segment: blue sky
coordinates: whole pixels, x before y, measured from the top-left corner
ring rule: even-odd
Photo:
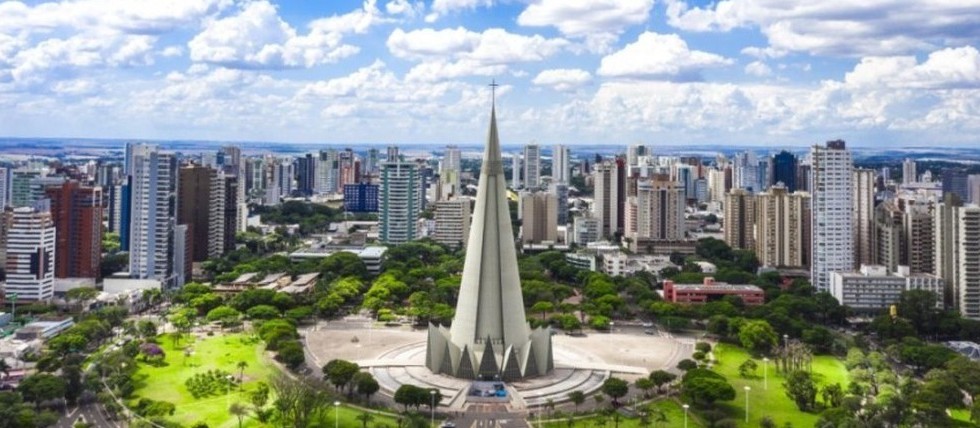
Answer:
[[[980,0],[869,0],[865,1],[757,0],[688,1],[678,0],[375,0],[368,1],[180,0],[88,0],[25,2],[0,0],[0,136],[275,141],[335,144],[479,143],[485,131],[491,78],[502,84],[497,103],[502,137],[507,144],[721,144],[799,146],[841,137],[859,146],[976,145],[980,119]]]

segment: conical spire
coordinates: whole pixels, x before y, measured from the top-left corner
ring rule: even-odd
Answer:
[[[490,122],[468,242],[462,278],[454,320],[448,334],[434,326],[430,328],[430,339],[427,364],[434,372],[443,372],[440,359],[446,358],[433,348],[439,341],[448,340],[451,349],[462,349],[461,361],[452,375],[463,377],[471,377],[472,366],[466,366],[462,362],[479,363],[479,371],[485,375],[489,372],[501,373],[507,352],[520,352],[524,357],[532,353],[544,359],[550,358],[550,333],[546,330],[532,332],[526,319],[507,195],[494,103],[491,108]],[[521,376],[542,374],[535,368],[529,371],[523,363]]]

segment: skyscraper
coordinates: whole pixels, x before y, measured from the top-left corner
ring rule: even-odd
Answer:
[[[520,154],[513,154],[512,157],[512,188],[516,190],[522,188],[522,183],[521,176],[523,172],[521,158]]]
[[[537,189],[540,185],[541,155],[540,146],[535,144],[525,145],[523,152],[523,181],[525,188],[532,189]]]
[[[538,191],[534,192],[525,192],[521,194],[522,223],[521,244],[539,244],[543,242],[557,242],[557,234],[558,202],[554,194]]]
[[[190,259],[194,262],[202,262],[212,258],[219,258],[224,252],[225,194],[224,181],[219,172],[209,167],[198,165],[191,165],[180,168],[178,192],[179,209],[177,215],[177,223],[188,226],[188,242],[190,249]]]
[[[130,229],[130,274],[133,279],[154,279],[160,281],[163,287],[170,288],[176,286],[174,274],[174,238],[177,209],[176,201],[178,166],[176,157],[172,154],[160,152],[155,146],[142,146],[134,148],[132,168],[131,210]]]
[[[844,141],[828,141],[824,147],[816,145],[811,148],[811,193],[812,197],[811,222],[811,244],[812,248],[811,283],[819,291],[829,290],[829,272],[847,272],[853,269],[854,252],[853,219],[853,161]]]
[[[872,169],[854,169],[853,174],[853,190],[852,199],[853,225],[854,265],[854,270],[858,270],[860,266],[873,264],[874,258],[874,208],[876,176],[876,171]]]
[[[297,189],[303,196],[312,196],[315,190],[316,178],[315,170],[316,166],[316,161],[313,154],[309,154],[296,158],[295,165],[297,180]]]
[[[965,170],[954,168],[944,168],[941,174],[942,188],[943,193],[953,193],[962,201],[969,201],[970,194],[968,184],[969,176]]]
[[[733,188],[746,189],[753,193],[758,192],[763,190],[759,180],[759,161],[754,152],[743,152],[735,155],[733,162],[734,166],[733,170],[734,178]]]
[[[16,294],[19,301],[48,301],[53,297],[56,262],[55,256],[56,232],[47,204],[41,203],[36,207],[18,207],[13,210],[11,223],[7,235],[6,260],[5,265],[6,279],[5,292],[8,297]]]
[[[557,199],[557,221],[558,225],[565,225],[569,222],[568,211],[568,191],[569,193],[568,185],[564,182],[554,182],[549,185],[549,190]]]
[[[957,210],[962,204],[953,194],[946,194],[941,202],[935,205],[933,212],[934,218],[933,222],[935,243],[934,248],[934,274],[944,279],[946,288],[944,298],[944,302],[947,308],[957,308],[956,302],[958,298],[955,287],[958,268],[957,262],[958,254],[958,215]]]
[[[772,185],[779,183],[783,183],[787,191],[791,193],[797,190],[796,182],[797,168],[797,157],[791,153],[786,151],[782,151],[773,157],[772,179],[770,183]]]
[[[0,210],[10,205],[11,177],[11,169],[4,167],[0,167]]]
[[[457,197],[461,192],[460,184],[461,185],[460,177],[461,171],[461,150],[456,146],[448,146],[445,151],[442,161],[440,162],[439,183],[440,194],[438,198],[444,200]]]
[[[734,189],[727,195],[724,207],[724,231],[726,243],[734,249],[755,250],[755,225],[756,215],[755,198],[752,193],[745,189]]]
[[[607,238],[611,238],[624,226],[618,222],[620,218],[619,209],[621,205],[619,201],[619,164],[614,161],[605,161],[595,165],[594,174],[594,200],[592,208],[593,216],[599,223],[599,236]]]
[[[55,274],[56,278],[98,278],[101,273],[103,202],[102,188],[81,186],[77,181],[68,181],[59,186],[51,186],[46,189],[46,196],[50,201],[51,217],[56,229]]]
[[[494,112],[492,110],[488,141],[481,170],[476,202],[457,305],[451,328],[440,327],[430,324],[426,352],[426,366],[434,372],[469,379],[499,379],[507,381],[547,374],[554,368],[550,328],[531,329],[526,319],[506,194],[506,189]]]
[[[957,208],[957,226],[956,249],[957,255],[955,264],[956,268],[955,286],[956,290],[956,298],[960,314],[965,318],[980,320],[980,267],[980,226],[980,206],[973,204]]]
[[[902,183],[907,185],[918,181],[917,170],[917,166],[915,160],[907,158],[903,161],[902,168]]]
[[[554,182],[568,183],[570,179],[570,173],[571,169],[570,160],[570,150],[567,146],[559,145],[555,145],[553,149],[552,158],[552,176]]]
[[[683,239],[685,234],[684,215],[685,202],[683,189],[681,183],[669,180],[665,175],[657,176],[652,180],[643,180],[638,182],[635,208],[636,212],[636,221],[635,236],[637,240],[672,241]]]
[[[379,215],[379,238],[380,242],[397,244],[407,242],[417,238],[417,222],[421,208],[419,204],[419,194],[422,190],[422,182],[417,163],[402,161],[382,162],[380,174]]]

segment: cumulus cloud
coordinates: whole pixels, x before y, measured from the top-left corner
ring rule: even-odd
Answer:
[[[426,21],[431,23],[452,12],[460,10],[472,10],[481,7],[490,7],[494,4],[494,0],[433,0],[431,8],[432,12],[426,16]]]
[[[763,62],[759,61],[754,61],[745,66],[744,72],[747,74],[758,77],[763,77],[768,76],[772,74],[772,70],[768,65]]]
[[[550,87],[555,90],[560,91],[568,91],[577,89],[590,82],[592,78],[591,74],[585,70],[577,69],[549,69],[541,72],[533,79],[532,83],[536,85]]]
[[[252,69],[307,68],[317,65],[336,62],[359,52],[359,48],[343,41],[345,35],[364,32],[373,25],[384,20],[373,1],[366,1],[363,8],[343,15],[337,15],[312,21],[307,34],[301,35],[290,25],[280,18],[275,6],[264,0],[259,0],[245,4],[237,14],[210,22],[206,28],[188,43],[191,60],[217,64],[227,67]]]
[[[390,52],[396,57],[413,60],[423,61],[407,73],[413,79],[433,81],[470,75],[493,75],[506,72],[509,64],[541,61],[554,55],[569,44],[565,39],[549,39],[539,35],[527,36],[511,33],[499,28],[492,28],[479,33],[459,27],[454,29],[421,29],[407,32],[399,28],[394,30],[388,38],[387,45]]]
[[[653,4],[653,0],[534,0],[518,17],[518,23],[523,26],[537,27],[550,26],[557,28],[565,37],[582,38],[586,39],[587,45],[592,51],[603,52],[611,45],[626,28],[646,22]]]
[[[844,82],[850,85],[864,87],[885,86],[893,88],[914,88],[937,89],[962,88],[980,88],[980,52],[971,46],[956,48],[948,48],[933,52],[920,64],[914,56],[874,57],[863,58],[854,70],[846,74]]]
[[[637,41],[626,45],[623,49],[602,58],[598,74],[602,76],[624,78],[659,80],[674,80],[687,81],[700,79],[700,71],[707,68],[720,67],[732,64],[731,60],[716,54],[689,49],[687,43],[676,34],[662,34],[645,32],[639,36]]]
[[[410,0],[391,0],[385,5],[385,9],[388,14],[398,16],[403,16],[407,18],[413,18],[419,15],[421,15],[425,8],[424,2],[419,1],[413,2]]]
[[[705,7],[692,7],[682,0],[669,0],[667,10],[668,24],[689,31],[728,31],[735,28],[758,27],[767,37],[772,48],[779,50],[806,52],[819,55],[861,56],[898,54],[944,46],[975,42],[980,38],[980,0],[952,1],[909,1],[875,0],[860,2],[789,0],[781,1],[759,0],[723,0]]]

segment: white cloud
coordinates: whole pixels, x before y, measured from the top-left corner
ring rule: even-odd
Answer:
[[[734,61],[715,54],[689,49],[687,43],[676,34],[663,34],[643,32],[636,42],[628,44],[621,50],[602,58],[598,74],[602,76],[611,77],[662,80],[698,80],[702,69],[731,65]]]
[[[424,2],[419,1],[413,2],[410,0],[390,0],[385,6],[386,12],[391,15],[402,16],[409,18],[413,18],[419,15],[421,15],[425,8]]]
[[[238,14],[210,22],[206,28],[188,43],[191,60],[206,62],[234,68],[307,68],[317,65],[336,62],[359,52],[360,48],[343,42],[344,35],[354,33],[362,33],[375,24],[384,20],[373,0],[366,1],[363,8],[349,13],[316,20],[310,23],[308,34],[301,35],[291,26],[280,18],[274,5],[265,0],[257,0],[245,4]]]
[[[426,16],[426,21],[431,23],[452,12],[460,10],[473,10],[479,7],[490,7],[494,4],[494,0],[433,0],[431,8],[432,12]]]
[[[168,46],[161,51],[161,55],[164,57],[178,57],[182,55],[184,50],[181,46]]]
[[[510,33],[505,30],[497,28],[488,29],[481,33],[473,32],[461,27],[453,29],[423,29],[406,32],[400,28],[394,30],[388,38],[387,45],[393,55],[400,58],[423,61],[408,72],[409,80],[419,80],[434,81],[471,75],[489,76],[506,72],[509,64],[541,61],[556,54],[569,44],[565,39],[549,39],[539,35],[527,36]]]
[[[763,77],[768,76],[772,74],[772,70],[768,65],[763,62],[759,61],[753,61],[744,68],[745,73],[754,76],[759,77]]]
[[[976,42],[980,37],[980,0],[946,1],[922,1],[871,0],[862,2],[790,0],[723,0],[706,7],[690,7],[684,0],[669,0],[667,8],[668,24],[689,31],[728,31],[735,28],[758,27],[768,38],[771,47],[777,50],[808,52],[819,55],[826,54],[852,56],[885,55],[932,49],[937,47]]]
[[[32,7],[18,1],[9,1],[0,3],[0,32],[7,31],[47,32],[69,28],[77,30],[96,29],[103,32],[109,30],[137,34],[157,34],[193,24],[205,17],[212,15],[231,4],[231,0],[170,0],[165,2],[148,0],[127,1],[105,0],[48,1]]]
[[[769,47],[761,47],[751,46],[742,49],[741,53],[745,55],[751,56],[761,60],[768,59],[780,58],[786,55],[789,52]]]
[[[577,89],[590,82],[592,78],[591,74],[585,70],[577,69],[549,69],[541,72],[533,79],[532,83],[536,85],[550,87],[558,91],[568,91]]]
[[[924,62],[919,63],[914,56],[878,57],[863,58],[853,71],[846,74],[844,81],[849,85],[864,87],[919,88],[930,89],[953,88],[980,88],[980,52],[972,46],[957,48],[948,48],[931,53]]]
[[[534,0],[517,18],[519,25],[535,27],[550,26],[556,27],[565,37],[585,38],[589,47],[594,51],[602,51],[616,41],[618,37],[626,28],[646,22],[654,2],[653,0]]]

